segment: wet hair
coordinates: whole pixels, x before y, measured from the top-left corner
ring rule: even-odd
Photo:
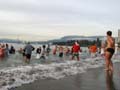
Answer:
[[[107,35],[110,36],[112,35],[112,31],[107,31]]]

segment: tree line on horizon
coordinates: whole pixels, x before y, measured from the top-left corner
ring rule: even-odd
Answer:
[[[75,41],[79,41],[77,42],[79,43],[81,47],[87,47],[91,45],[96,44],[99,48],[101,45],[101,40],[97,39],[97,40],[90,41],[90,40],[69,40],[65,42],[66,41],[56,42],[51,43],[54,45],[59,45],[72,46],[73,45]]]

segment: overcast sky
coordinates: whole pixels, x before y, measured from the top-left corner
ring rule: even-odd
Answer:
[[[67,35],[82,35],[86,36],[97,35],[105,35],[106,31],[108,30],[112,30],[113,32],[113,36],[117,36],[118,30],[120,27],[120,0],[0,0],[0,38],[15,38],[33,40],[46,40],[50,39],[57,38]]]

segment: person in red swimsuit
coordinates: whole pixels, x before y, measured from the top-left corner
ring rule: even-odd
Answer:
[[[74,45],[72,47],[72,61],[76,56],[78,61],[80,60],[79,56],[79,52],[81,52],[80,46],[77,41],[76,41]]]

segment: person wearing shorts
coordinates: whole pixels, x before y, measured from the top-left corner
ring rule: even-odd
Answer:
[[[76,41],[74,45],[72,47],[72,60],[76,57],[78,61],[80,60],[79,56],[79,52],[81,52],[80,46],[77,41]]]
[[[33,52],[34,48],[29,42],[25,47],[24,49],[25,51],[24,56],[25,54],[25,61],[29,63],[31,58],[32,50]]]

